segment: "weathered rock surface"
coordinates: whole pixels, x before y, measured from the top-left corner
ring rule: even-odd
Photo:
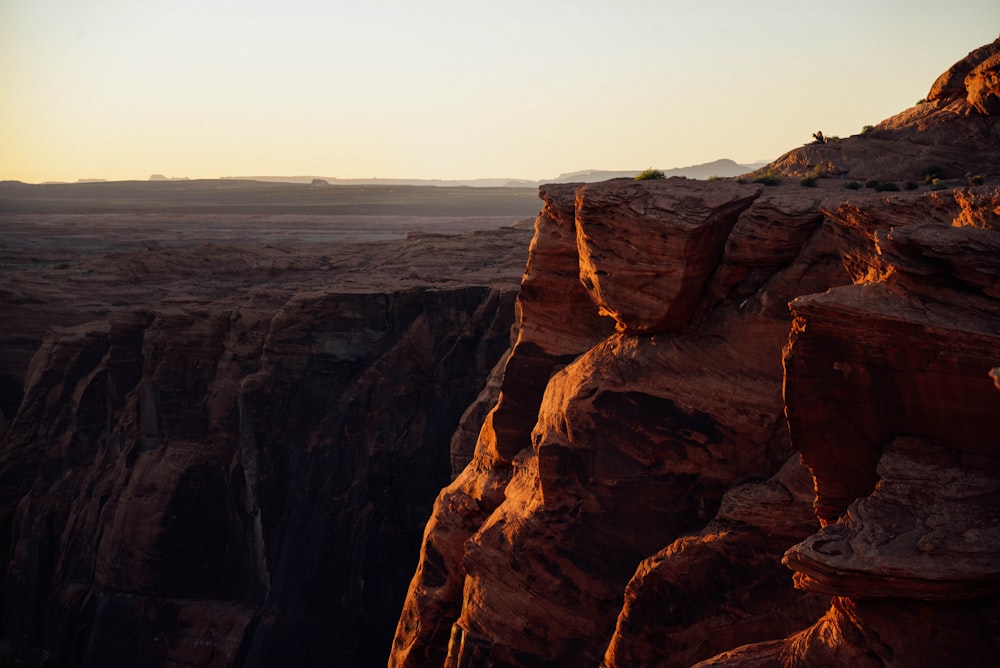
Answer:
[[[390,663],[397,665],[535,665],[598,665],[612,639],[626,587],[641,562],[684,535],[700,531],[714,515],[727,489],[775,474],[789,455],[780,391],[780,351],[786,340],[790,316],[773,308],[795,294],[783,292],[799,280],[778,280],[788,269],[789,237],[803,240],[794,251],[825,272],[812,280],[825,286],[851,282],[842,265],[825,259],[836,245],[815,209],[815,193],[765,193],[760,187],[715,182],[716,192],[704,201],[689,193],[682,208],[697,211],[701,221],[725,220],[726,233],[713,232],[698,252],[713,259],[683,296],[683,330],[637,335],[611,318],[597,318],[614,300],[591,299],[581,278],[581,250],[599,245],[580,236],[581,226],[600,231],[601,244],[612,245],[631,236],[633,221],[629,216],[594,217],[596,211],[613,210],[640,188],[648,213],[659,200],[674,209],[684,181],[594,183],[572,198],[568,187],[543,189],[544,203],[519,300],[519,339],[507,363],[499,400],[480,437],[475,460],[439,498],[426,534],[422,562],[413,581]],[[682,554],[760,554],[761,567],[733,571],[733,580],[765,590],[783,578],[779,554],[811,531],[811,507],[800,499],[802,512],[780,512],[776,521],[723,518],[703,535],[704,549],[690,544]],[[740,251],[753,242],[751,229],[762,229],[755,207],[783,211],[788,227],[774,225],[773,253],[754,262],[771,270],[765,280],[736,255],[726,255],[730,227],[746,229]],[[764,618],[776,609],[787,610],[791,627],[806,625],[818,599],[796,593],[787,575],[752,612],[746,612],[746,629],[769,626]],[[644,587],[622,622],[617,661],[628,662],[629,646],[663,600]],[[681,657],[702,659],[716,648],[676,625],[672,630]],[[505,403],[517,375],[532,367],[536,401],[530,405]],[[622,263],[610,273],[626,295],[630,281],[645,282],[649,273]],[[725,619],[721,579],[701,605]],[[665,290],[645,298],[659,314],[666,313],[675,295]],[[517,409],[517,430],[497,431],[498,417]],[[681,255],[696,247],[680,242],[664,248]],[[683,267],[684,258],[665,255],[662,266]],[[657,582],[670,578],[667,567],[654,569]],[[555,319],[545,305],[566,308]],[[771,493],[791,503],[788,491]],[[661,314],[648,319],[663,327]],[[584,202],[591,218],[578,213]],[[774,638],[787,629],[773,626]]]
[[[439,494],[425,531],[420,563],[412,580],[393,644],[390,664],[410,666],[442,665],[466,643],[472,652],[474,644],[455,623],[462,612],[463,589],[466,578],[465,545],[501,503],[513,475],[518,454],[529,447],[543,393],[552,373],[613,332],[613,322],[601,317],[579,281],[579,267],[576,250],[574,185],[543,187],[544,206],[535,223],[535,232],[517,301],[518,336],[504,368],[496,404],[486,418],[476,442],[471,463]]]
[[[717,516],[701,531],[681,538],[641,563],[625,591],[624,603],[604,661],[604,666],[691,665],[699,658],[761,638],[779,637],[799,630],[823,614],[830,601],[822,594],[802,596],[787,587],[787,574],[773,558],[775,548],[816,531],[817,522],[809,506],[812,496],[811,478],[795,454],[774,477],[763,483],[749,483],[732,489],[724,496]]]
[[[117,252],[62,249],[67,266],[10,271],[7,291],[27,296],[60,290],[42,323],[86,321],[48,334],[30,361],[20,406],[0,446],[0,538],[3,543],[0,652],[4,665],[167,666],[383,665],[433,497],[450,478],[450,435],[510,342],[514,295],[530,234],[512,229],[464,235],[415,234],[400,243],[255,242],[248,228],[238,246],[223,248],[198,245]],[[71,303],[75,283],[108,286]],[[120,278],[141,264],[143,281],[136,285]],[[105,318],[90,321],[93,308],[105,309]]]
[[[834,605],[822,620],[781,644],[750,647],[705,665],[775,665],[831,666],[850,661],[862,665],[994,665],[1000,658],[995,639],[1000,629],[1000,514],[1000,451],[995,436],[1000,416],[1000,398],[989,376],[1000,340],[1000,306],[994,285],[1000,266],[995,250],[1000,230],[987,228],[915,225],[876,234],[883,263],[894,270],[876,283],[841,288],[792,302],[796,322],[786,357],[786,400],[793,442],[812,471],[816,485],[816,509],[826,527],[786,552],[785,563],[794,571],[797,587],[836,596]],[[822,431],[814,428],[822,404],[829,419]],[[822,347],[825,363],[813,357]]]
[[[995,600],[933,604],[903,599],[863,599],[835,598],[826,614],[813,626],[787,640],[743,646],[696,664],[695,668],[743,667],[836,668],[851,666],[870,668],[889,666],[928,668],[945,665],[957,665],[983,667],[995,665],[998,606]]]
[[[861,217],[841,206],[832,218],[839,224],[867,229],[875,254],[853,254],[860,283],[796,299],[791,305],[795,320],[785,359],[785,397],[792,442],[814,475],[817,515],[827,526],[789,550],[784,559],[802,590],[835,596],[831,609],[816,624],[784,641],[758,643],[723,653],[700,666],[873,666],[994,665],[1000,657],[997,646],[1000,516],[996,514],[1000,458],[996,440],[1000,402],[990,374],[1000,337],[1000,308],[995,289],[998,233],[993,216],[1000,194],[995,188],[952,192],[950,208],[940,196],[917,199],[939,223],[913,223],[913,216],[893,217],[883,205]],[[983,208],[967,209],[972,193]],[[867,257],[868,272],[859,264]]]
[[[918,251],[899,264],[889,264],[895,271],[883,281],[841,288],[795,300],[791,306],[796,318],[786,359],[785,395],[793,441],[816,478],[818,516],[825,522],[836,521],[852,500],[870,494],[878,479],[876,471],[882,447],[898,435],[920,435],[970,454],[996,456],[992,434],[1000,407],[987,374],[1000,344],[1000,319],[996,299],[987,297],[980,286],[964,283],[928,250],[926,257]],[[998,232],[940,227],[936,231],[955,237],[954,252],[968,252],[970,272],[983,254],[967,242],[969,231],[989,245],[997,242]],[[923,266],[933,273],[926,288],[918,289],[902,267],[923,256]],[[990,273],[977,272],[976,282],[992,283]],[[920,234],[904,235],[897,229],[887,236],[916,238]],[[813,426],[821,420],[829,425],[820,431]],[[904,247],[898,243],[892,246],[897,252]]]
[[[884,451],[877,470],[879,485],[869,496],[854,501],[841,521],[833,523],[788,551],[784,560],[798,573],[799,585],[808,590],[858,598],[891,597],[924,600],[946,600],[984,598],[998,595],[1000,579],[996,566],[1000,549],[1000,517],[983,509],[1000,507],[1000,480],[995,459],[965,455],[925,440],[899,437]]]
[[[593,666],[784,665],[995,665],[997,658],[997,479],[998,377],[997,221],[1000,191],[995,185],[881,194],[845,190],[839,180],[825,179],[814,190],[787,183],[776,188],[730,182],[612,181],[578,187],[572,199],[562,187],[541,190],[544,201],[519,309],[520,344],[508,358],[499,401],[481,433],[474,459],[436,503],[389,662],[396,666]],[[818,162],[808,151],[832,151],[865,176],[901,179],[924,160],[979,169],[1000,164],[1000,136],[989,106],[993,45],[971,59],[959,100],[951,93],[917,113],[891,118],[871,135],[791,153],[775,165],[787,173]],[[518,404],[517,429],[500,433],[493,426],[514,389],[515,374],[531,367],[533,401]],[[575,225],[575,248],[563,240],[558,276],[541,271],[554,219]],[[561,294],[558,319],[530,300],[539,294]],[[537,352],[567,343],[557,364],[543,365]],[[606,315],[615,333],[597,333],[594,312]]]
[[[711,183],[669,179],[651,188],[633,180],[619,180],[613,192],[605,186],[580,187],[577,192],[576,216],[580,279],[601,312],[614,318],[619,329],[633,334],[685,329],[724,249],[724,241],[737,222],[739,216],[759,194],[760,186],[740,188],[720,188]]]

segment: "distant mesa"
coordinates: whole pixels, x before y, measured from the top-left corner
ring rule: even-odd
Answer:
[[[326,179],[318,178],[313,178],[311,182],[311,186],[316,187],[329,187],[330,183]]]
[[[186,181],[190,180],[189,177],[168,177],[162,174],[152,174],[148,180],[151,181]]]
[[[709,179],[713,177],[725,178],[738,176],[754,170],[767,163],[740,164],[730,159],[719,159],[711,162],[670,169],[663,171],[665,177],[684,177],[694,179]],[[640,169],[626,171],[586,170],[561,174],[552,182],[559,183],[584,182],[588,183],[603,181],[615,178],[633,178],[642,171]]]

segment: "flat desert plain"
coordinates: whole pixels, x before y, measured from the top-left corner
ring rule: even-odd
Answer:
[[[232,304],[247,300],[279,303],[300,290],[367,292],[422,286],[518,284],[532,235],[532,220],[542,205],[534,188],[491,188],[412,186],[330,186],[221,180],[217,181],[130,182],[31,185],[14,182],[0,183],[0,366],[0,408],[9,420],[20,399],[21,385],[31,357],[48,331],[109,317],[115,310],[155,306],[163,301]]]

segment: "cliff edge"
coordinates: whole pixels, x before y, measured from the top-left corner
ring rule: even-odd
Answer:
[[[854,138],[797,148],[770,166],[787,178],[775,188],[748,179],[699,182],[677,179],[546,186],[518,299],[518,336],[499,383],[499,397],[476,438],[472,460],[436,501],[393,644],[389,666],[884,666],[995,665],[1000,661],[999,547],[1000,395],[994,385],[1000,352],[1000,232],[999,39],[962,59],[934,84],[927,101]],[[914,180],[913,189],[892,192],[845,189],[846,179]],[[929,163],[961,177],[916,184]],[[790,177],[807,172],[828,175],[809,189]]]

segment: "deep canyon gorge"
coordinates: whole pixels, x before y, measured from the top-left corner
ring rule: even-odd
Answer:
[[[796,147],[756,175],[703,181],[679,178],[543,185],[535,224],[325,245],[294,236],[255,246],[216,240],[181,250],[165,242],[66,262],[55,253],[25,267],[5,258],[0,466],[0,665],[19,666],[504,666],[861,666],[1000,665],[1000,40],[971,52],[934,82],[925,100],[858,135]],[[8,256],[19,224],[29,238],[43,227],[91,220],[3,213]]]

